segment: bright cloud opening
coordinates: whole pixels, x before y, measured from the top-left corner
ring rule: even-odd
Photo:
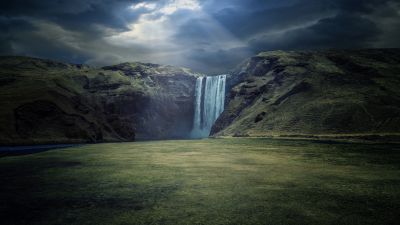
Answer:
[[[150,3],[140,2],[142,3],[135,4],[130,7],[131,9],[136,10],[144,8],[145,9],[150,10],[154,10],[157,6],[158,5],[154,3]]]
[[[142,54],[140,60],[155,62],[156,63],[182,65],[188,62],[187,55],[194,51],[209,52],[245,47],[247,45],[234,36],[215,19],[202,10],[201,4],[196,0],[170,0],[165,2],[149,3],[142,2],[129,7],[133,10],[146,9],[147,11],[141,12],[139,19],[129,25],[129,30],[121,33],[106,37],[105,40],[111,45],[126,49],[131,49],[134,55],[138,45],[146,49],[147,54]],[[193,23],[200,31],[197,39],[186,39],[180,36],[186,32],[193,32],[193,30],[185,30],[189,23]],[[178,16],[174,16],[180,10],[187,11]]]
[[[172,0],[159,10],[161,11],[160,12],[165,14],[168,15],[172,14],[179,10],[181,10],[183,9],[196,11],[201,9],[200,5],[199,4],[196,0]]]

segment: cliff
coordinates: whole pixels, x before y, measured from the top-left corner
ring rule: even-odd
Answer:
[[[398,135],[400,131],[400,53],[399,49],[368,49],[360,50],[298,51],[285,52],[281,51],[263,52],[242,63],[232,74],[229,83],[232,89],[227,94],[227,100],[225,110],[214,125],[212,131],[212,135],[217,136],[319,136],[329,136]]]
[[[130,141],[135,139],[155,139],[178,138],[186,137],[192,126],[193,99],[194,83],[197,75],[187,69],[153,64],[135,63],[127,63],[101,68],[93,68],[83,65],[76,65],[26,57],[0,57],[0,145],[27,144],[100,142],[109,141]]]
[[[0,57],[0,145],[7,145],[131,141],[137,139],[163,139],[188,138],[193,125],[194,101],[194,93],[196,78],[201,75],[184,68],[146,63],[126,63],[100,68],[56,62],[47,60],[25,57]],[[400,49],[366,49],[362,50],[297,51],[281,51],[263,52],[247,60],[237,67],[227,78],[225,109],[212,128],[211,136],[304,137],[350,138],[355,137],[379,138],[383,136],[400,138]]]

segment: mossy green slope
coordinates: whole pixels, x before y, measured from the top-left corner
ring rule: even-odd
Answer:
[[[225,112],[220,117],[213,128],[212,134],[219,136],[270,136],[280,135],[285,136],[300,135],[361,135],[397,135],[400,131],[400,49],[367,49],[359,50],[302,51],[287,52],[279,51],[263,52],[243,63],[233,74],[230,81],[232,89],[228,95],[228,100]]]
[[[193,88],[196,74],[185,69],[151,64],[129,63],[103,68],[92,68],[87,66],[62,63],[47,60],[25,57],[0,57],[0,144],[27,144],[116,141],[128,141],[137,138],[165,138],[178,137],[190,129],[190,125],[192,110],[187,102],[192,102]],[[164,91],[171,88],[171,79],[181,84],[179,88],[175,88],[174,92]],[[173,113],[180,115],[180,120],[170,118]],[[176,125],[181,127],[180,133],[172,130]]]

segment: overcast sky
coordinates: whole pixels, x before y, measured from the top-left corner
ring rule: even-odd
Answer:
[[[196,71],[208,73],[222,73],[228,70],[246,58],[261,51],[272,50],[320,49],[327,48],[352,48],[399,47],[400,27],[400,3],[396,0],[153,0],[149,1],[133,0],[15,0],[0,2],[0,55],[25,55],[76,63],[82,63],[98,66],[108,65],[128,61],[141,61],[190,67]]]

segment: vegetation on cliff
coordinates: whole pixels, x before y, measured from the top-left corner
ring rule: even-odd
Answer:
[[[203,75],[184,68],[146,63],[126,63],[100,68],[94,68],[83,65],[76,65],[26,57],[0,57],[0,143],[4,145],[51,143],[71,143],[117,141],[128,141],[136,139],[158,139],[187,138],[192,128],[194,105],[194,92],[196,77]],[[263,52],[239,65],[228,78],[226,105],[224,111],[212,128],[211,136],[267,136],[344,138],[359,137],[378,138],[384,137],[399,138],[400,128],[400,51],[396,49],[367,49],[363,50],[297,51],[283,51]]]
[[[245,62],[234,71],[230,80],[231,90],[228,94],[226,109],[213,127],[212,134],[216,136],[301,136],[308,137],[318,135],[329,137],[340,136],[346,138],[353,136],[378,135],[396,135],[400,133],[400,51],[396,49],[368,49],[364,50],[297,51],[289,52],[278,51],[263,52]]]
[[[128,141],[137,138],[151,138],[155,139],[183,137],[191,128],[193,88],[197,74],[193,73],[186,69],[153,64],[133,63],[128,63],[102,68],[93,68],[83,65],[76,65],[26,57],[0,57],[0,144],[72,143],[114,141]]]

